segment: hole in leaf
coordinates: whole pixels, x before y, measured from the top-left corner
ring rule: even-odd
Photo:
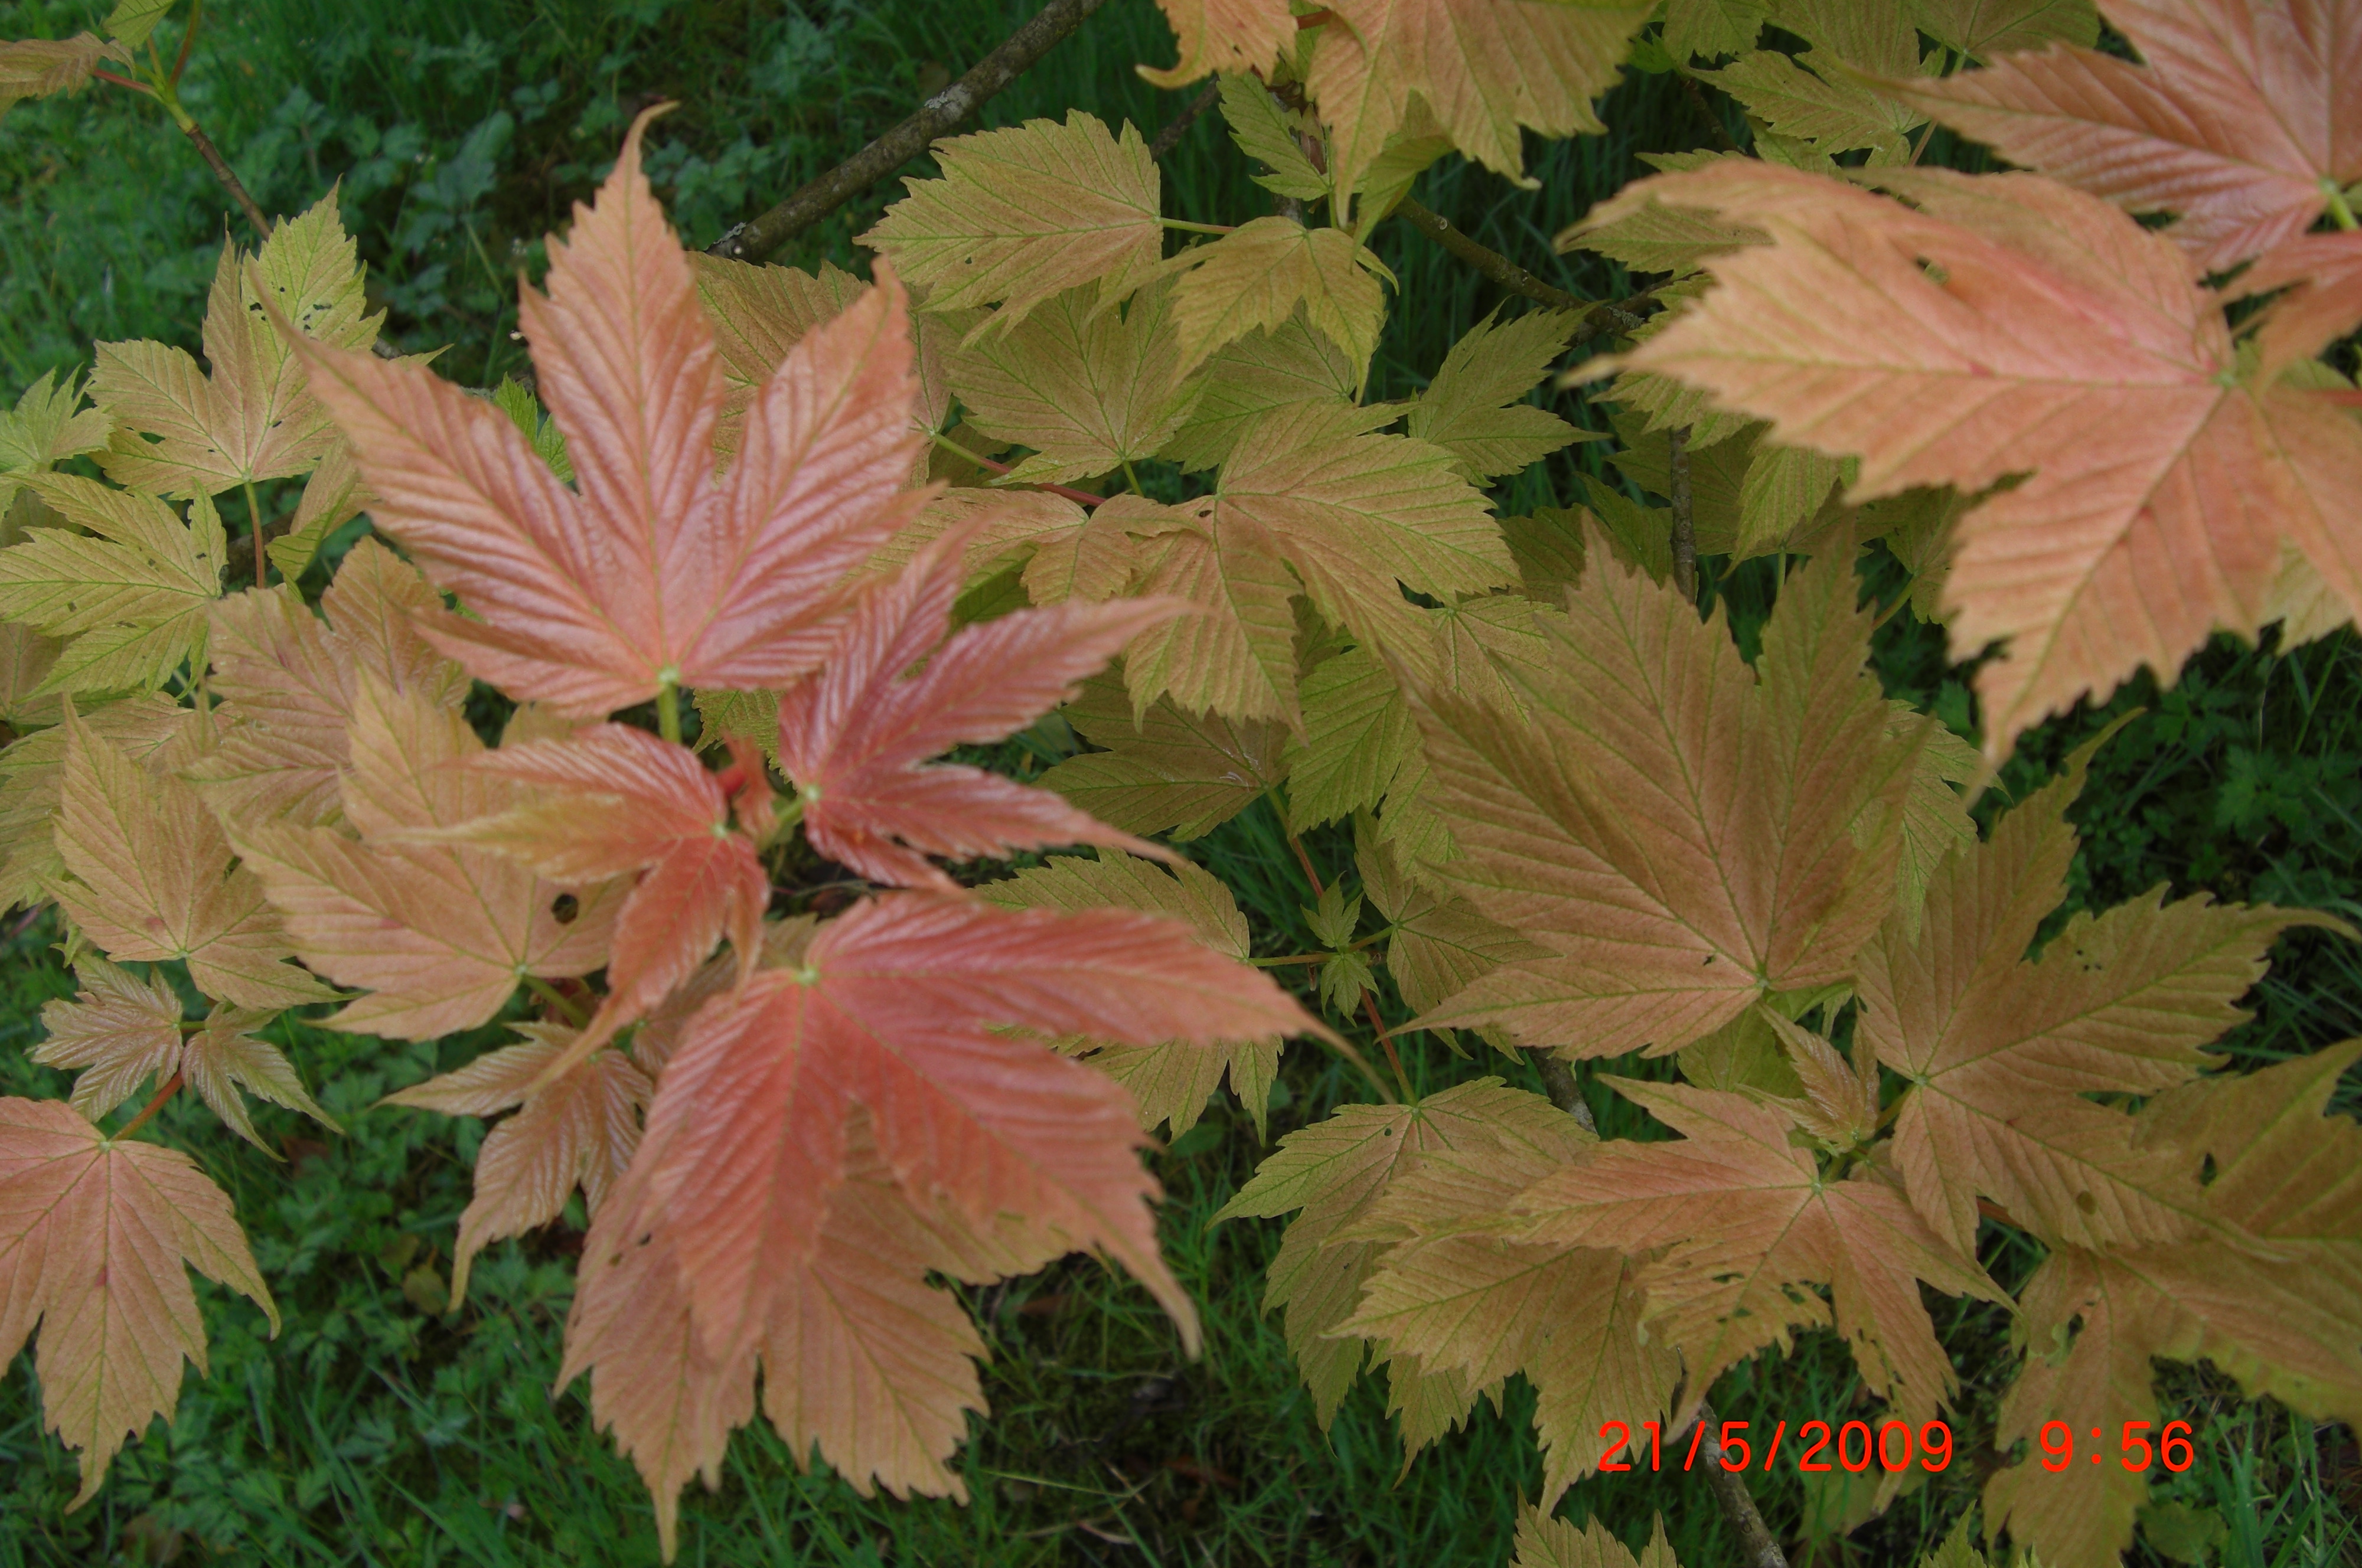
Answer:
[[[579,909],[579,898],[570,893],[560,893],[553,901],[550,911],[553,919],[560,924],[569,923],[577,918]]]

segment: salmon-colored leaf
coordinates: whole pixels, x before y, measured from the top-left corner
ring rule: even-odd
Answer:
[[[811,1255],[844,1157],[844,1115],[854,1103],[870,1108],[881,1149],[913,1201],[951,1201],[979,1225],[1003,1209],[1065,1234],[1071,1247],[1103,1247],[1150,1287],[1191,1337],[1195,1313],[1158,1256],[1145,1201],[1156,1188],[1132,1154],[1142,1140],[1126,1095],[1107,1079],[1032,1043],[993,1032],[1006,1024],[1145,1046],[1177,1038],[1210,1043],[1315,1026],[1272,982],[1205,948],[1180,922],[1130,911],[1006,912],[958,899],[905,893],[865,904],[822,931],[794,970],[768,969],[699,1014],[666,1064],[639,1156],[594,1226],[583,1286],[586,1300],[604,1287],[606,1259],[651,1235],[674,1252],[688,1275],[700,1336],[724,1360],[761,1331],[787,1267]]]
[[[465,1299],[473,1258],[491,1242],[546,1224],[559,1215],[578,1186],[592,1216],[629,1164],[640,1138],[640,1114],[654,1092],[649,1077],[631,1058],[615,1050],[597,1051],[543,1088],[536,1082],[576,1039],[576,1032],[556,1024],[521,1023],[513,1026],[527,1043],[500,1047],[454,1071],[387,1097],[385,1103],[485,1117],[522,1105],[488,1132],[476,1157],[473,1196],[462,1214],[454,1254],[450,1302],[455,1311]]]
[[[2208,271],[2219,271],[2302,232],[2322,212],[2333,190],[2362,179],[2362,111],[2354,105],[2354,83],[2362,76],[2362,11],[2344,0],[2107,0],[2106,19],[2136,48],[2142,64],[2070,43],[2008,56],[1985,68],[1939,80],[1887,83],[1886,90],[2026,166],[2138,212],[2167,211],[2178,216],[2168,231]]]
[[[895,580],[872,591],[850,622],[825,670],[785,692],[780,704],[780,762],[803,801],[805,831],[814,846],[874,880],[947,889],[950,880],[922,857],[930,854],[966,858],[1055,844],[1090,843],[1158,857],[1169,853],[1098,823],[1052,793],[960,765],[925,764],[953,745],[1001,740],[1065,699],[1119,647],[1180,608],[1167,600],[1067,604],[1011,613],[944,637],[965,576],[957,544],[932,546]]]
[[[2215,627],[2252,632],[2288,539],[2353,603],[2362,603],[2362,504],[2343,480],[2362,468],[2362,428],[2292,389],[2246,380],[2216,294],[2200,286],[2187,254],[2099,200],[2027,174],[1974,178],[1939,171],[1881,171],[1917,209],[1821,177],[1738,160],[1637,184],[1586,220],[1606,222],[1655,198],[1705,206],[1772,234],[1774,243],[1707,259],[1717,287],[1637,350],[1606,364],[1661,372],[1708,389],[1725,406],[1770,419],[1775,439],[1861,460],[1852,502],[1942,483],[1971,492],[2023,474],[1960,515],[1946,595],[1955,655],[1971,657],[2000,637],[2006,650],[1978,673],[1989,760],[2004,756],[2020,731],[2090,690],[2106,690],[2143,663],[2169,677]]]
[[[55,830],[59,852],[71,879],[53,885],[55,896],[91,940],[116,960],[185,960],[194,984],[207,995],[249,1007],[276,1009],[335,997],[313,977],[285,963],[292,944],[251,870],[233,865],[229,841],[193,790],[175,777],[154,775],[69,712],[62,785]]]
[[[276,1334],[279,1316],[235,1218],[229,1198],[183,1154],[149,1143],[107,1138],[74,1110],[58,1102],[0,1099],[0,1365],[12,1362],[39,1323],[34,1370],[42,1392],[44,1425],[80,1453],[82,1486],[70,1507],[94,1497],[123,1442],[176,1408],[183,1358],[206,1372],[205,1330],[185,1268],[238,1290],[264,1309]]]
[[[504,413],[424,370],[289,339],[310,370],[313,390],[342,426],[376,502],[371,516],[477,618],[438,613],[424,621],[436,645],[513,696],[594,718],[648,699],[668,685],[775,689],[817,664],[840,606],[840,582],[923,498],[900,494],[919,449],[909,423],[914,391],[905,297],[889,271],[839,315],[800,337],[747,409],[735,460],[716,479],[713,438],[725,389],[690,270],[640,170],[641,117],[594,205],[579,208],[568,241],[553,244],[548,295],[525,289],[519,306],[544,392],[577,473],[579,490],[561,485]]]
[[[365,672],[355,688],[349,763],[339,782],[343,816],[360,837],[324,827],[273,823],[241,826],[238,850],[282,915],[290,937],[309,964],[343,984],[370,990],[326,1021],[336,1027],[420,1040],[478,1025],[494,1017],[525,975],[552,977],[585,975],[605,962],[622,889],[613,882],[562,887],[474,845],[414,842],[414,834],[490,815],[510,803],[513,785],[454,765],[483,750],[463,717],[415,685],[397,690]],[[570,921],[558,918],[556,902],[568,890],[579,899]]]
[[[81,1069],[69,1103],[94,1122],[105,1117],[149,1079],[168,1077],[182,1051],[182,1002],[164,977],[152,971],[143,979],[97,955],[78,960],[73,970],[79,988],[74,999],[45,1001],[40,1017],[48,1037],[29,1054],[32,1061],[60,1069]]]
[[[1577,1055],[1674,1051],[1734,1019],[1763,991],[1811,988],[1843,979],[1893,900],[1904,802],[1915,745],[1886,738],[1887,705],[1867,659],[1871,614],[1853,605],[1856,580],[1846,554],[1826,555],[1789,579],[1763,635],[1760,670],[1750,670],[1733,646],[1720,612],[1703,624],[1686,597],[1622,565],[1595,536],[1582,590],[1570,595],[1566,618],[1544,620],[1545,661],[1518,674],[1533,722],[1439,689],[1417,699],[1437,806],[1450,823],[1454,853],[1430,868],[1484,915],[1546,949],[1545,955],[1501,964],[1424,1018],[1445,1026],[1504,1025],[1515,1040]]]

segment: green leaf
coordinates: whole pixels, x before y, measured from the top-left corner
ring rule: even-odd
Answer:
[[[951,354],[947,369],[950,384],[966,411],[967,423],[988,436],[1034,449],[1007,475],[1007,483],[1058,483],[1098,475],[1153,455],[1178,427],[1191,400],[1181,389],[1170,289],[1160,285],[1140,291],[1123,306],[1105,304],[1095,288],[1072,289],[1043,304],[1020,325]]]
[[[1250,74],[1223,74],[1220,83],[1221,111],[1236,144],[1268,171],[1252,176],[1255,183],[1280,195],[1306,201],[1324,199],[1330,194],[1330,182],[1302,151],[1291,116],[1275,102],[1264,83]]]
[[[206,605],[218,596],[226,545],[217,513],[204,496],[193,502],[185,525],[166,503],[150,495],[117,490],[72,475],[32,475],[29,485],[68,521],[91,530],[87,536],[43,528],[23,544],[0,551],[0,617],[27,623],[44,635],[69,639],[40,691],[116,690],[155,687],[204,646]]]
[[[1175,316],[1185,374],[1219,348],[1258,329],[1275,331],[1300,307],[1309,326],[1343,348],[1357,369],[1366,366],[1375,348],[1385,314],[1384,296],[1376,275],[1383,264],[1342,229],[1308,227],[1287,217],[1269,216],[1253,220],[1212,242],[1188,248],[1165,263],[1166,271],[1183,273],[1175,292]]]
[[[1533,311],[1503,323],[1492,315],[1471,329],[1451,348],[1426,392],[1411,404],[1406,422],[1406,434],[1443,447],[1458,458],[1462,475],[1473,480],[1514,473],[1576,440],[1606,438],[1602,434],[1580,431],[1555,414],[1525,402],[1526,395],[1545,380],[1576,323],[1573,312]]]
[[[931,314],[999,303],[1002,307],[967,333],[971,342],[988,331],[1006,331],[1059,292],[1098,280],[1105,300],[1120,299],[1146,280],[1162,253],[1161,184],[1146,143],[1128,122],[1118,138],[1099,120],[1076,109],[1063,125],[1048,119],[941,140],[932,148],[944,176],[935,180],[907,179],[910,193],[857,241],[888,256],[906,283],[925,291]]]
[[[512,421],[561,482],[572,484],[575,477],[563,434],[541,408],[535,395],[513,379],[505,376],[491,395],[491,400]]]
[[[1290,738],[1286,754],[1289,822],[1298,829],[1330,822],[1379,803],[1417,743],[1416,725],[1391,672],[1367,649],[1355,648],[1316,666],[1304,679],[1300,690],[1304,721],[1302,739]]]
[[[137,49],[148,42],[156,27],[171,10],[176,0],[118,0],[104,24],[110,38],[130,48]]]
[[[1299,311],[1273,329],[1253,331],[1211,354],[1195,379],[1186,418],[1158,453],[1191,471],[1215,467],[1227,458],[1247,426],[1264,413],[1301,403],[1315,403],[1332,410],[1351,409],[1357,398],[1359,377],[1352,358],[1326,336],[1309,328]],[[1385,407],[1366,411],[1372,417],[1365,429],[1390,424],[1401,416],[1400,408]]]
[[[0,511],[9,507],[21,486],[11,477],[47,469],[59,461],[94,451],[107,445],[113,423],[103,412],[80,408],[84,397],[78,374],[59,384],[53,371],[45,371],[18,399],[13,410],[0,412]]]
[[[1084,683],[1083,694],[1062,712],[1077,732],[1103,750],[1078,756],[1052,768],[1039,780],[1104,823],[1137,834],[1168,833],[1175,839],[1194,839],[1243,811],[1285,777],[1280,753],[1285,731],[1277,724],[1186,713],[1162,700],[1134,721],[1131,701],[1120,679],[1104,674]]]
[[[1333,883],[1320,893],[1316,908],[1301,911],[1316,938],[1322,945],[1334,950],[1342,950],[1352,945],[1363,902],[1359,894],[1346,900],[1340,884]]]

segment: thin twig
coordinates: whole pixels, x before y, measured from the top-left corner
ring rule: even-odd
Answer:
[[[997,475],[1006,475],[1013,471],[1013,466],[999,462],[959,445],[942,433],[929,431],[929,438],[943,448]],[[1102,504],[1108,498],[1100,494],[1054,483],[1026,484],[1021,481],[1019,487],[1035,489],[1058,495],[1088,508]]]
[[[711,249],[712,254],[729,259],[760,262],[806,228],[923,151],[934,140],[953,130],[1079,27],[1105,0],[1050,0],[1049,4],[965,75],[922,105],[919,111],[873,141],[851,158],[800,189],[777,206],[730,230]]]
[[[1209,83],[1206,89],[1161,130],[1150,146],[1150,155],[1153,160],[1160,160],[1175,148],[1198,120],[1219,101],[1220,88],[1218,80]]]
[[[1688,443],[1691,426],[1684,425],[1669,431],[1670,497],[1672,507],[1672,545],[1673,573],[1677,588],[1694,607],[1697,596],[1696,549]]]
[[[236,201],[261,237],[267,241],[271,236],[270,226],[266,216],[200,125],[191,117],[182,127],[218,181]]]
[[[1395,207],[1395,212],[1419,231],[1484,275],[1514,293],[1552,307],[1580,314],[1584,320],[1569,334],[1568,347],[1576,347],[1609,331],[1631,331],[1644,323],[1634,308],[1652,300],[1649,291],[1621,301],[1590,302],[1547,283],[1513,260],[1475,241],[1444,217],[1407,196]]]
[[[176,89],[187,63],[192,45],[201,25],[204,0],[193,0],[189,17],[184,28],[169,79],[169,84]]]
[[[1787,1561],[1750,1494],[1741,1473],[1724,1468],[1719,1435],[1720,1422],[1709,1401],[1700,1401],[1698,1419],[1704,1437],[1705,1476],[1727,1522],[1740,1540],[1740,1561],[1749,1568],[1790,1568]]]
[[[180,1088],[183,1080],[182,1073],[176,1072],[165,1081],[136,1116],[112,1136],[113,1140],[120,1140],[127,1137],[151,1119]]]
[[[1440,215],[1406,195],[1394,210],[1414,227],[1488,278],[1513,292],[1555,308],[1582,312],[1595,308],[1595,302],[1586,301],[1547,283],[1513,260],[1474,241]]]

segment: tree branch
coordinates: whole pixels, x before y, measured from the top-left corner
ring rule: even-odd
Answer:
[[[1151,160],[1160,160],[1174,149],[1195,123],[1219,100],[1220,89],[1219,80],[1211,83],[1177,116],[1162,129],[1150,146]]]
[[[1789,1568],[1789,1564],[1747,1487],[1743,1474],[1724,1468],[1719,1440],[1720,1421],[1709,1402],[1701,1401],[1697,1421],[1703,1430],[1706,1480],[1726,1518],[1740,1540],[1740,1560],[1747,1568]]]
[[[959,80],[927,101],[917,113],[877,138],[852,158],[798,190],[779,204],[727,232],[709,253],[728,259],[760,262],[798,234],[923,150],[934,140],[954,129],[1075,30],[1105,0],[1050,0],[1042,10]]]
[[[1584,319],[1569,337],[1569,347],[1577,346],[1611,330],[1630,331],[1643,324],[1631,308],[1650,300],[1647,292],[1616,303],[1587,301],[1547,283],[1513,260],[1476,242],[1444,217],[1407,196],[1394,210],[1414,227],[1484,275],[1510,291],[1551,307],[1581,314]]]
[[[219,182],[236,201],[261,237],[267,240],[272,233],[268,219],[209,138],[194,119],[184,117],[181,127]]]
[[[1672,510],[1672,546],[1673,574],[1677,588],[1694,607],[1697,595],[1696,551],[1688,441],[1691,428],[1685,425],[1669,431],[1670,485]]]
[[[1586,1132],[1596,1133],[1595,1121],[1569,1065],[1555,1054],[1537,1046],[1532,1051],[1547,1096],[1557,1108],[1573,1117]]]

